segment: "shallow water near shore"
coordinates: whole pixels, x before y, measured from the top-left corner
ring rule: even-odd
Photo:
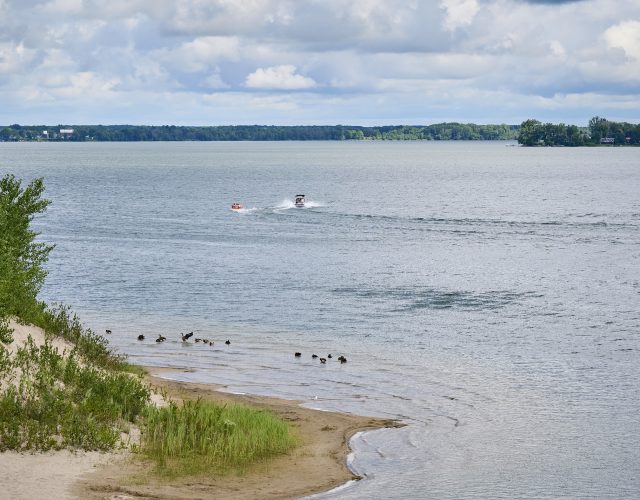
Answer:
[[[111,328],[110,342],[137,364],[186,368],[179,380],[225,384],[230,391],[298,399],[310,407],[401,419],[407,427],[359,434],[353,441],[352,469],[368,478],[323,496],[341,498],[634,498],[640,496],[640,306],[640,148],[524,149],[501,143],[286,142],[282,143],[0,143],[0,170],[27,179],[44,175],[51,207],[35,224],[45,241],[56,242],[43,299],[70,304],[97,333]],[[214,341],[213,346],[179,340],[181,331]],[[293,195],[304,191],[311,205],[304,209],[292,208]],[[229,210],[235,200],[247,207],[239,213]],[[333,355],[324,366],[310,357]],[[168,337],[165,343],[155,343],[158,333]],[[349,359],[345,365],[335,360],[341,353]]]

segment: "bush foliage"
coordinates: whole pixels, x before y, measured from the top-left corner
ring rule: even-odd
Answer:
[[[31,222],[35,216],[44,212],[50,201],[41,198],[44,188],[43,179],[35,179],[23,188],[21,181],[9,174],[0,179],[0,342],[11,341],[6,318],[13,316],[22,318],[31,316],[41,309],[37,296],[46,276],[45,264],[53,246],[36,241],[37,234],[30,227]]]
[[[640,145],[640,124],[632,124],[624,122],[614,122],[597,116],[590,119],[588,128],[582,128],[572,125],[545,123],[531,119],[525,121],[521,124],[518,136],[518,142],[525,146],[585,146],[598,145],[602,143],[610,145]]]

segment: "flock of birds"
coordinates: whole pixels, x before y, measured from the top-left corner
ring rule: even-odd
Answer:
[[[327,360],[327,358],[330,359],[333,357],[332,354],[328,354],[326,358],[324,357],[320,357],[316,354],[312,354],[312,359],[319,359],[319,360],[321,364],[326,364]],[[342,355],[337,358],[340,363],[342,364],[347,362],[347,358]],[[302,357],[302,353],[300,352],[294,352],[294,357],[298,358]]]
[[[213,346],[215,342],[205,338],[194,338],[194,343],[201,343],[205,345]],[[192,331],[188,333],[181,333],[181,338],[183,342],[187,342],[195,333]],[[156,343],[160,343],[166,341],[167,339],[164,335],[159,334],[155,341]],[[145,340],[145,335],[141,334],[137,336],[137,340],[141,341]],[[230,340],[226,340],[225,342],[226,346],[231,344]],[[111,334],[110,330],[106,330],[107,334]]]
[[[213,346],[215,342],[208,339],[202,338],[194,338],[194,343],[201,343],[205,345]],[[320,357],[316,354],[312,354],[312,359],[319,359],[321,364],[326,364],[327,360],[333,358],[332,354],[328,354],[327,357]],[[187,342],[194,335],[193,331],[186,333],[180,333],[183,342]],[[161,343],[168,339],[160,333],[154,342]],[[347,358],[341,354],[337,359],[342,364],[347,363]],[[294,356],[296,358],[301,358],[303,353],[295,351]],[[141,341],[145,340],[145,336],[141,334],[137,336],[137,340]],[[106,329],[105,331],[108,335],[112,333],[112,330]],[[226,339],[225,343],[227,346],[231,344],[230,340]]]

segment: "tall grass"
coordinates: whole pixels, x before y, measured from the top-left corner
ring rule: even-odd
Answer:
[[[150,399],[149,391],[140,378],[133,377],[127,373],[103,370],[79,362],[75,349],[65,358],[47,341],[38,347],[29,336],[27,343],[18,349],[14,357],[10,357],[4,347],[0,347],[0,377],[5,387],[0,393],[0,451],[11,449],[20,451],[31,450],[45,451],[50,449],[77,448],[88,450],[110,450],[120,442],[120,429],[124,422],[133,422],[144,410]]]
[[[169,476],[192,475],[214,470],[219,473],[238,468],[288,451],[296,445],[296,440],[285,422],[270,412],[237,405],[221,405],[199,399],[194,401],[186,401],[180,406],[174,403],[165,408],[148,407],[143,422],[140,450],[143,454],[157,463],[159,472]]]

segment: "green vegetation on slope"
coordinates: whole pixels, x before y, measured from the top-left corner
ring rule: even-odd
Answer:
[[[49,201],[41,198],[45,188],[42,179],[35,179],[25,186],[12,175],[5,175],[0,181],[0,450],[43,450],[65,448],[95,449],[104,450],[114,448],[120,441],[120,431],[136,421],[149,402],[150,394],[141,377],[133,377],[125,360],[111,352],[105,340],[81,326],[79,320],[64,307],[50,308],[38,300],[38,294],[46,276],[44,265],[53,246],[36,241],[37,235],[30,227],[33,218],[46,210]],[[31,338],[11,356],[5,344],[12,342],[12,333],[8,326],[9,317],[41,326],[49,336],[43,345],[37,346]],[[52,337],[61,337],[70,342],[73,350],[65,356],[52,346]]]
[[[6,349],[0,349],[0,377],[5,387],[0,393],[0,450],[32,450],[43,451],[51,449],[76,448],[87,450],[110,450],[120,442],[120,431],[128,429],[128,424],[134,422],[149,403],[149,390],[140,379],[123,372],[102,370],[86,363],[75,349],[65,357],[52,346],[50,339],[38,347],[30,337],[25,346],[19,347],[15,356],[9,358]]]
[[[25,188],[13,175],[5,175],[0,181],[0,450],[39,451],[66,448],[90,450],[109,450],[119,445],[127,445],[126,433],[132,425],[140,425],[142,432],[141,453],[157,462],[159,469],[174,475],[195,474],[206,469],[220,472],[285,452],[296,444],[288,427],[282,420],[267,412],[239,406],[219,406],[203,401],[189,402],[160,409],[150,404],[150,391],[142,376],[142,370],[129,365],[123,357],[112,352],[104,338],[83,327],[78,318],[64,306],[50,307],[38,300],[37,296],[46,276],[44,265],[53,246],[36,241],[37,234],[29,228],[34,216],[44,212],[49,202],[40,198],[45,188],[42,179],[33,180]],[[6,346],[12,341],[9,318],[40,326],[46,333],[45,344],[37,345],[31,338],[12,355]],[[55,337],[64,339],[72,346],[70,352],[60,353],[52,344]]]

